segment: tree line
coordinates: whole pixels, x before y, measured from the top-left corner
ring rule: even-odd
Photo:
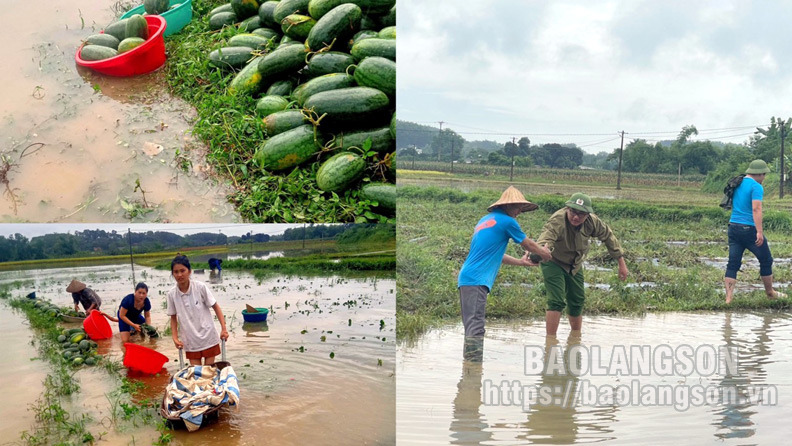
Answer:
[[[370,225],[336,224],[332,225],[308,225],[301,227],[287,229],[283,234],[272,235],[249,232],[241,236],[228,236],[224,234],[204,232],[184,235],[163,231],[131,232],[132,251],[138,254],[195,247],[227,245],[281,241],[325,239],[343,241],[380,241],[383,233],[390,231],[387,227],[391,227],[395,238],[395,226],[385,224],[373,225],[374,229],[369,228]],[[78,257],[97,255],[121,255],[129,253],[130,233],[124,232],[86,229],[72,233],[56,233],[28,238],[20,234],[8,236],[0,236],[0,262]]]
[[[645,139],[626,139],[622,154],[622,169],[626,172],[672,174],[708,174],[705,190],[713,191],[753,159],[762,159],[778,168],[782,134],[786,137],[792,125],[792,118],[786,120],[772,116],[767,128],[757,128],[745,144],[728,144],[707,140],[691,140],[699,131],[694,125],[684,126],[674,140],[651,143]],[[407,161],[411,159],[448,162],[460,162],[493,165],[537,166],[541,167],[573,169],[582,166],[614,171],[617,167],[620,149],[615,147],[611,152],[588,154],[574,144],[555,143],[538,145],[532,145],[527,137],[493,146],[492,141],[468,141],[451,129],[439,130],[433,127],[399,121],[397,131],[398,155]],[[785,177],[789,176],[790,163],[785,163],[787,170]],[[785,149],[789,148],[789,137],[785,138]]]

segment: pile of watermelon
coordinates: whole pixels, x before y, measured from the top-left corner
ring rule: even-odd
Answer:
[[[105,28],[104,33],[95,34],[88,36],[85,40],[85,44],[80,52],[80,56],[83,60],[92,61],[108,59],[131,50],[143,44],[149,37],[147,20],[140,14],[136,14],[128,18],[117,21],[109,25]]]
[[[57,342],[60,346],[61,350],[60,354],[64,359],[72,365],[77,366],[85,364],[91,366],[96,364],[102,357],[96,351],[98,344],[88,338],[86,332],[81,328],[66,329],[65,327],[57,338]],[[33,306],[39,313],[52,319],[54,325],[61,315],[84,315],[84,313],[75,311],[66,307],[60,307],[44,300],[36,300]]]
[[[89,339],[83,329],[79,328],[63,329],[62,333],[58,336],[57,340],[61,347],[61,356],[68,362],[75,366],[87,365],[91,366],[95,365],[102,358],[97,351],[97,343]]]
[[[209,63],[218,69],[234,73],[227,92],[234,95],[248,95],[257,98],[256,108],[250,112],[259,116],[267,138],[256,148],[254,159],[265,172],[281,172],[316,162],[316,187],[328,193],[343,194],[350,190],[361,189],[359,197],[375,202],[383,215],[393,215],[395,208],[395,133],[396,55],[395,0],[284,0],[278,1],[234,0],[209,12],[209,27],[214,29],[238,25],[239,32],[228,39],[226,43],[208,54]]]

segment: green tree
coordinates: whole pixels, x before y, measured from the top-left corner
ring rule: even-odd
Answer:
[[[772,117],[770,125],[767,129],[757,128],[756,131],[749,141],[749,145],[752,149],[756,158],[765,160],[769,164],[776,160],[780,155],[780,130],[782,125],[786,131],[784,135],[789,135],[792,124],[792,119],[784,120],[780,118]],[[789,138],[785,136],[785,153],[789,147]]]
[[[436,133],[432,140],[430,150],[435,160],[448,162],[451,161],[452,153],[452,147],[453,149],[453,159],[458,160],[461,158],[462,150],[465,141],[463,137],[462,137],[451,129],[445,129],[440,132]]]

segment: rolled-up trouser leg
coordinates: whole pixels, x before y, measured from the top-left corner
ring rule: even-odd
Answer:
[[[486,300],[489,291],[486,286],[459,286],[462,319],[465,329],[465,336],[472,337],[483,337],[485,332],[485,327]]]

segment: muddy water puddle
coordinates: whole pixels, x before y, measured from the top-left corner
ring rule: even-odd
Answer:
[[[792,407],[792,380],[788,372],[792,356],[792,318],[786,313],[663,313],[634,318],[600,316],[584,318],[582,334],[571,335],[567,321],[561,323],[558,338],[546,338],[544,321],[528,320],[518,323],[488,322],[483,345],[468,344],[468,360],[463,360],[464,338],[461,324],[431,331],[416,341],[397,346],[397,444],[564,444],[602,442],[610,444],[784,444],[792,431],[786,417]],[[719,357],[713,362],[693,359],[692,373],[657,370],[666,360],[656,355],[662,344],[670,347],[673,368],[684,362],[683,354],[675,356],[673,352],[684,345],[712,352],[723,346],[736,347],[737,359],[735,369],[724,368]],[[531,357],[526,351],[548,356],[554,350],[561,353],[550,361],[556,373],[525,372]],[[506,389],[504,382],[516,385],[531,396],[523,408],[521,396],[508,400],[500,393],[502,399],[494,399],[493,385]],[[624,385],[631,389],[635,380],[645,400],[613,400],[611,389]],[[743,398],[693,401],[696,385],[725,395],[736,394]],[[631,346],[650,346],[650,368],[640,369],[634,362],[640,355],[631,355]],[[678,393],[661,404],[658,393],[652,406],[650,392],[667,390]],[[574,348],[589,352],[589,356],[570,361],[566,355]],[[615,375],[620,363],[634,367]],[[591,393],[594,387],[603,395],[599,401]],[[627,357],[617,354],[620,345],[626,347]],[[547,398],[539,399],[536,389],[541,389]],[[594,359],[594,350],[599,349],[599,359]],[[603,367],[594,372],[593,364]]]
[[[230,335],[227,345],[227,357],[240,380],[241,400],[239,409],[222,409],[219,422],[192,433],[173,431],[173,444],[260,444],[264,435],[271,444],[323,444],[329,438],[341,438],[348,444],[393,444],[395,440],[395,282],[391,279],[351,279],[338,276],[303,278],[274,277],[260,282],[247,273],[224,270],[222,274],[195,274],[194,279],[208,283],[225,314]],[[21,297],[36,288],[37,295],[60,305],[69,305],[72,299],[63,289],[74,276],[84,281],[103,298],[102,311],[115,313],[121,299],[134,288],[129,265],[0,272],[0,283],[26,281],[31,285],[13,292]],[[136,335],[133,341],[157,350],[170,358],[161,376],[128,375],[133,379],[145,383],[147,388],[135,397],[160,400],[169,375],[178,370],[178,353],[169,335],[154,339],[142,339]],[[152,306],[152,322],[163,334],[170,322],[164,308],[167,293],[174,284],[169,272],[135,266],[135,280],[147,282]],[[105,393],[112,389],[113,378],[100,368],[77,372],[86,379],[106,383],[91,390],[85,388],[76,396],[78,404],[93,403],[106,410]],[[246,304],[271,309],[266,324],[244,323],[241,313]],[[99,343],[99,351],[112,359],[123,360],[117,325],[112,323],[114,338]],[[156,438],[156,431],[150,426],[133,429],[116,435],[127,443],[134,436],[136,440]],[[14,355],[21,354],[24,361],[35,354],[31,346],[22,346]],[[23,396],[31,402],[38,396],[40,389],[34,385]],[[3,429],[20,432],[26,427],[14,422]]]
[[[163,70],[132,78],[107,77],[75,66],[74,55],[82,39],[98,31],[116,18],[112,8],[117,2],[81,0],[55,4],[39,0],[10,0],[4,3],[4,26],[0,34],[6,45],[4,69],[0,76],[0,91],[4,99],[0,107],[0,151],[9,163],[0,169],[8,181],[8,189],[1,182],[0,221],[72,222],[81,221],[161,221],[182,222],[217,221],[227,222],[241,220],[226,199],[231,189],[215,180],[204,159],[205,147],[189,134],[195,112],[185,103],[170,96],[166,90]],[[36,17],[35,26],[31,26],[30,17]]]
[[[18,314],[12,313],[7,305],[0,303],[0,336],[4,339],[13,341],[3,343],[4,357],[3,377],[0,381],[0,392],[4,397],[4,404],[0,405],[0,420],[15,420],[14,424],[0,423],[0,437],[4,442],[12,438],[19,438],[20,431],[31,430],[35,422],[35,415],[32,411],[24,410],[31,401],[28,392],[19,392],[18,389],[23,388],[35,389],[39,388],[47,373],[48,367],[46,363],[30,360],[32,346],[29,342],[34,338],[25,320],[21,319]]]

